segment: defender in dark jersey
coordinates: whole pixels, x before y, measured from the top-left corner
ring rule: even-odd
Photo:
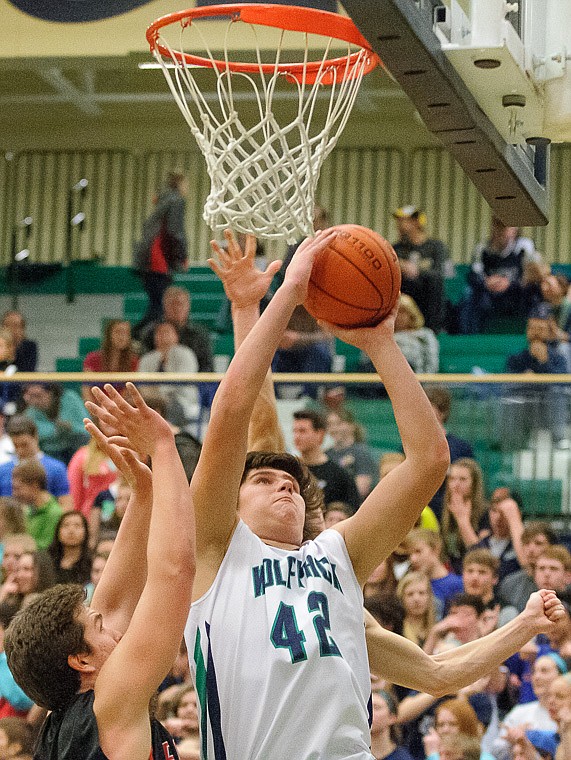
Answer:
[[[178,757],[173,740],[158,722],[149,718],[149,701],[176,658],[189,609],[194,571],[194,517],[187,481],[168,423],[147,406],[132,384],[128,385],[133,407],[108,384],[104,392],[94,387],[95,402],[86,405],[100,421],[102,431],[86,420],[86,427],[101,449],[111,458],[134,490],[112,551],[89,608],[85,605],[82,587],[62,584],[46,591],[17,615],[7,631],[5,646],[9,664],[17,682],[36,703],[52,711],[43,727],[34,756],[34,760],[173,760]],[[133,452],[151,460],[154,475]],[[121,436],[116,426],[114,420],[120,420]]]

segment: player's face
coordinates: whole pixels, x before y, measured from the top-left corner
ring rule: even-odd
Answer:
[[[84,624],[84,638],[90,649],[89,655],[90,663],[99,671],[102,666],[114,650],[121,639],[122,635],[121,633],[106,626],[103,616],[90,607],[82,607],[79,617],[79,621]]]
[[[240,488],[238,508],[240,516],[255,534],[261,539],[299,546],[302,540],[305,517],[305,503],[298,483],[294,477],[285,471],[268,468],[250,470]]]
[[[429,591],[426,583],[422,582],[411,582],[406,588],[403,594],[403,604],[405,611],[408,615],[419,616],[426,614],[428,608],[429,598]]]
[[[539,557],[536,563],[534,577],[536,585],[540,588],[551,589],[557,591],[563,590],[570,580],[569,575],[564,566],[559,560],[546,557]]]
[[[465,591],[470,594],[480,596],[489,595],[493,590],[495,577],[491,569],[485,565],[473,563],[464,567],[462,575]]]

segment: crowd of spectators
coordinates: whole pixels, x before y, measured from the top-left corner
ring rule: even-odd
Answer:
[[[567,613],[551,637],[539,636],[496,670],[469,687],[442,698],[411,692],[372,675],[372,753],[377,760],[514,760],[561,759],[571,744],[571,557],[568,538],[543,522],[524,522],[520,495],[502,487],[487,494],[486,474],[475,459],[471,442],[446,432],[452,462],[446,479],[403,544],[373,573],[365,587],[365,605],[379,622],[434,655],[473,641],[516,617],[537,588],[555,588]],[[37,593],[55,583],[80,583],[91,599],[130,496],[130,485],[120,478],[113,464],[84,433],[85,408],[80,394],[53,383],[4,384],[0,420],[0,759],[3,744],[15,747],[13,758],[31,757],[31,738],[41,714],[12,680],[2,650],[3,631],[15,613]],[[479,331],[493,314],[527,317],[528,349],[505,360],[508,371],[545,373],[569,371],[571,310],[566,278],[543,269],[532,242],[494,219],[490,239],[477,249],[459,312],[459,327],[465,332]],[[367,446],[362,429],[342,402],[333,408],[297,410],[291,417],[292,439],[297,454],[313,474],[324,495],[326,528],[354,513],[378,480],[404,458],[401,450],[380,454]],[[443,286],[452,269],[445,244],[428,236],[426,215],[417,207],[405,206],[395,212],[400,237],[395,246],[402,266],[403,284],[395,336],[415,372],[438,371],[438,332],[451,326]],[[85,372],[209,372],[214,367],[209,333],[191,321],[189,291],[171,286],[162,289],[162,311],[147,319],[134,341],[129,322],[115,319],[106,324],[100,349],[85,357]],[[182,760],[200,758],[196,696],[189,678],[185,646],[160,690],[157,715],[176,738]],[[332,343],[328,336],[297,313],[274,365],[275,369],[315,370],[316,350],[330,370]],[[171,424],[183,449],[191,438],[201,401],[198,387],[165,383],[146,390],[149,401]],[[38,348],[25,335],[25,322],[19,311],[6,312],[0,330],[0,371],[35,371]],[[566,438],[566,414],[556,388],[536,386],[532,398],[519,388],[512,398],[523,399],[519,431],[532,416],[525,404],[543,404],[557,444]],[[450,393],[434,386],[427,391],[437,417],[445,429],[450,412]]]

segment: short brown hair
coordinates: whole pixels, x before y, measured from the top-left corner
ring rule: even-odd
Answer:
[[[31,603],[20,610],[6,631],[5,648],[9,667],[17,683],[35,703],[49,710],[64,708],[79,690],[81,682],[79,673],[68,665],[68,655],[89,653],[90,649],[84,637],[84,628],[78,619],[85,596],[83,588],[75,584],[59,584],[38,595]]]
[[[495,577],[499,574],[500,560],[492,554],[488,549],[482,548],[469,550],[464,557],[462,564],[462,569],[465,569],[468,565],[475,564],[481,565],[489,568],[493,573]]]
[[[425,388],[425,392],[427,397],[432,406],[436,407],[441,414],[444,422],[448,420],[451,408],[451,395],[447,388],[440,386],[433,386]]]
[[[38,438],[38,432],[36,424],[32,419],[23,414],[19,414],[10,418],[7,424],[6,429],[9,436],[24,435],[29,435]]]
[[[283,453],[255,451],[247,455],[241,482],[242,484],[250,471],[265,468],[284,471],[291,475],[297,482],[306,507],[303,537],[304,541],[315,538],[323,529],[323,511],[324,507],[323,494],[316,480],[307,467],[300,459],[288,453]]]
[[[544,535],[550,545],[557,543],[558,539],[557,533],[553,529],[547,522],[539,521],[533,521],[525,524],[522,532],[521,539],[522,543],[526,544],[531,542],[537,535]]]
[[[40,489],[45,490],[47,485],[47,478],[45,469],[39,461],[32,459],[21,462],[14,467],[12,473],[12,478],[16,478],[26,485],[37,485]]]
[[[537,562],[542,558],[546,558],[558,561],[563,565],[565,571],[571,571],[571,554],[565,546],[561,545],[550,545],[541,551],[541,553],[538,557]]]
[[[314,430],[326,430],[327,426],[325,418],[317,411],[309,409],[303,409],[294,412],[293,415],[294,420],[307,420],[311,421]]]

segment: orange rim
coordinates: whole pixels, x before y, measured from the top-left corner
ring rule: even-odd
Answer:
[[[356,45],[368,53],[364,66],[364,74],[368,73],[382,62],[372,50],[368,42],[361,34],[351,19],[331,12],[298,6],[254,4],[224,4],[199,7],[172,13],[159,18],[148,27],[146,37],[152,52],[158,51],[163,56],[173,59],[182,64],[246,73],[258,73],[273,74],[276,70],[299,81],[314,82],[319,71],[326,72],[321,81],[325,84],[354,77],[353,68],[362,51],[330,60],[295,63],[263,64],[215,60],[179,51],[172,51],[159,42],[160,29],[180,22],[183,27],[190,26],[195,19],[223,16],[228,16],[233,20],[291,31],[304,32],[337,39]]]

